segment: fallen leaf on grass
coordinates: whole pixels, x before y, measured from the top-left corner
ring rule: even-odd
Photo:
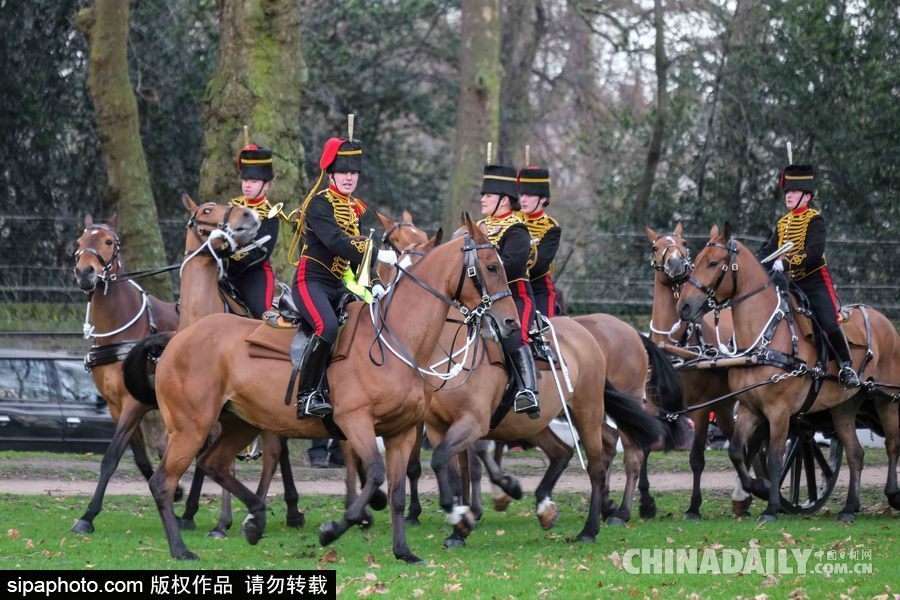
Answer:
[[[764,581],[761,584],[761,586],[766,587],[776,586],[779,582],[778,578],[777,578],[770,574],[767,574]]]
[[[377,576],[373,573],[370,572],[366,572],[363,577],[364,580],[370,582],[377,582]]]
[[[666,542],[669,544],[674,544],[675,542],[675,540],[671,537],[666,536]]]
[[[575,570],[578,571],[588,571],[589,569],[590,568],[585,565],[581,564],[578,564]]]
[[[426,592],[422,589],[417,588],[412,591],[412,593],[413,597],[417,598],[422,597],[425,593]]]
[[[836,542],[831,546],[831,550],[838,550],[847,543],[851,541],[852,536],[848,536],[848,537],[843,539]]]
[[[25,548],[31,550],[35,548],[33,541],[31,539],[27,539],[25,542]]]
[[[617,569],[622,570],[623,568],[623,560],[617,551],[613,551],[609,556],[608,554],[608,559],[615,565]]]
[[[750,539],[749,544],[750,548],[758,549],[760,546],[758,539],[754,538]]]
[[[754,600],[768,600],[768,596],[765,594],[759,594],[755,596],[754,595]]]
[[[337,554],[335,549],[333,547],[329,552],[324,555],[320,560],[320,562],[325,563],[331,563],[335,562]]]
[[[704,549],[716,550],[720,550],[724,548],[724,545],[720,543],[717,542],[713,542],[715,543],[711,544],[705,548]]]
[[[786,532],[782,532],[783,537],[785,542],[789,545],[792,546],[796,546],[796,542],[791,534],[790,534]]]
[[[498,536],[502,536],[506,534],[505,530],[501,529],[500,529],[496,531],[496,535]]]
[[[12,539],[17,539],[20,535],[20,534],[19,530],[11,528],[7,532],[7,536]]]
[[[462,590],[462,584],[458,583],[452,584],[446,584],[442,587],[444,592],[458,592]]]

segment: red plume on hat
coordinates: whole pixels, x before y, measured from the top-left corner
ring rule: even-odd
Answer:
[[[332,136],[325,144],[319,163],[320,169],[325,170],[333,163],[341,146],[346,140]]]

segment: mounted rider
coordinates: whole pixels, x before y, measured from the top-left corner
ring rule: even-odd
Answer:
[[[312,333],[301,360],[297,412],[298,418],[323,417],[334,411],[329,399],[320,386],[338,334],[339,325],[336,310],[347,289],[344,284],[345,276],[358,268],[366,252],[368,239],[360,234],[359,221],[368,208],[365,203],[352,195],[357,187],[362,165],[362,142],[351,138],[331,138],[326,142],[319,163],[321,171],[318,180],[301,207],[298,233],[303,235],[303,244],[292,287],[292,299]],[[387,262],[396,261],[396,255],[389,251],[379,251],[378,259]],[[316,193],[325,173],[328,177],[329,187]]]
[[[271,307],[274,293],[275,281],[270,259],[277,241],[279,230],[279,220],[275,218],[269,219],[268,214],[270,207],[267,199],[274,177],[272,153],[271,149],[248,144],[241,149],[237,162],[243,195],[230,200],[228,204],[253,210],[257,215],[261,223],[256,239],[269,235],[270,239],[264,244],[245,253],[232,254],[226,261],[226,281],[234,286],[253,318],[260,319],[263,313]]]
[[[532,244],[536,244],[537,258],[529,270],[529,278],[535,301],[536,310],[547,319],[556,316],[556,293],[552,277],[554,269],[554,260],[559,248],[561,236],[561,227],[556,219],[546,214],[545,209],[550,203],[550,178],[548,169],[532,166],[527,166],[518,172],[519,199],[526,226],[532,239]]]
[[[790,164],[781,172],[780,187],[785,191],[785,203],[789,212],[778,220],[774,234],[765,246],[760,249],[758,258],[767,257],[789,241],[795,245],[773,264],[773,269],[779,271],[786,270],[791,279],[807,296],[811,308],[839,361],[839,381],[845,388],[858,387],[861,383],[853,368],[848,342],[839,324],[840,314],[840,303],[835,293],[831,278],[826,265],[825,248],[827,233],[825,221],[820,210],[811,206],[816,194],[813,166]]]
[[[521,323],[521,333],[501,340],[508,362],[515,373],[518,390],[515,396],[514,409],[516,413],[523,412],[533,418],[538,418],[540,412],[537,383],[537,372],[529,343],[528,334],[534,321],[535,300],[528,277],[529,268],[534,264],[535,252],[528,229],[516,211],[520,210],[517,170],[509,166],[488,164],[484,167],[481,204],[481,211],[484,218],[477,224],[483,227],[489,239],[498,249]]]

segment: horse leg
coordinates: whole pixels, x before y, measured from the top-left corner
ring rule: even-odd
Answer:
[[[359,494],[356,484],[358,479],[360,487],[365,487],[367,479],[365,466],[361,458],[355,454],[348,443],[342,441],[341,448],[345,464],[345,509],[352,505]],[[387,507],[388,503],[387,495],[380,488],[376,488],[367,505],[373,509],[379,511]],[[359,525],[364,529],[369,528],[374,521],[374,515],[368,509],[364,509],[365,517]]]
[[[476,526],[477,522],[470,508],[461,502],[461,490],[459,478],[452,468],[451,461],[456,455],[476,442],[484,432],[471,414],[464,414],[451,425],[444,434],[443,438],[434,450],[432,458],[432,467],[438,480],[440,505],[445,512],[447,520],[454,528],[454,534],[445,540],[445,547],[464,545],[464,540]]]
[[[587,470],[591,483],[591,495],[588,516],[582,529],[575,539],[580,542],[594,542],[599,531],[600,502],[604,491],[607,487],[607,468],[603,461],[603,441],[600,432],[603,419],[601,402],[601,415],[594,415],[597,422],[592,426],[587,425],[592,421],[579,414],[578,409],[573,411],[588,461]]]
[[[864,455],[864,451],[859,441],[856,431],[856,418],[862,399],[858,396],[834,407],[830,410],[837,437],[843,445],[850,474],[847,498],[844,506],[838,514],[837,519],[845,523],[852,523],[855,519],[855,513],[860,510],[859,496]],[[807,468],[812,468],[814,464],[812,455],[809,455]]]
[[[473,445],[473,450],[484,466],[492,483],[492,497],[495,509],[499,512],[504,512],[513,499],[518,500],[522,498],[523,494],[520,482],[516,477],[504,473],[496,460],[496,447],[502,447],[503,442],[495,442],[494,458],[491,454],[491,442],[486,440],[480,440]]]
[[[287,509],[286,518],[286,525],[290,528],[302,528],[305,524],[305,514],[298,509],[299,501],[299,494],[293,477],[288,445],[288,439],[284,437],[279,437],[281,451],[278,457],[278,463],[281,470],[284,490],[284,495]]]
[[[624,466],[626,474],[626,483],[622,501],[616,514],[607,519],[607,525],[622,526],[630,520],[635,490],[642,466],[646,461],[646,454],[623,432],[619,432],[622,440],[624,453]]]
[[[617,453],[617,446],[619,438],[619,431],[605,422],[602,431],[604,449],[603,460],[606,466],[607,478],[606,486],[601,499],[601,518],[605,521],[618,511],[618,507],[614,501],[610,498],[611,486],[611,477],[612,473],[611,464]]]
[[[227,538],[227,532],[230,528],[233,522],[232,512],[232,493],[223,487],[222,496],[222,504],[219,518],[214,528],[207,533],[207,536],[216,539],[223,539]],[[235,462],[234,457],[256,438],[250,437],[243,446],[238,446],[233,455],[228,472],[233,477],[235,477]],[[217,483],[219,481],[214,479]]]
[[[407,467],[406,476],[409,481],[410,491],[410,504],[406,519],[407,525],[420,525],[421,506],[418,489],[419,482],[422,473],[421,456],[421,448],[423,440],[424,430],[424,426],[420,424],[416,426],[416,435],[414,444]]]
[[[650,484],[648,474],[648,455],[644,454],[644,459],[641,465],[639,477],[638,487],[640,494],[639,514],[642,519],[652,519],[656,517],[657,509],[654,499],[650,491]]]
[[[335,541],[354,524],[360,524],[367,520],[366,506],[375,492],[385,480],[385,465],[378,450],[372,417],[367,412],[350,416],[340,424],[353,451],[365,465],[365,482],[360,492],[346,508],[341,521],[332,520],[322,524],[319,530],[319,538],[321,546],[326,546]],[[359,478],[363,479],[362,469]]]
[[[749,509],[752,503],[753,496],[745,491],[740,481],[740,477],[736,477],[735,484],[732,491],[732,513],[735,518],[750,517]],[[727,439],[731,439],[734,432],[734,410],[735,400],[718,404],[714,410],[716,422]],[[759,464],[758,458],[754,458],[754,469],[756,473],[761,474],[765,471]],[[704,428],[708,430],[709,421],[707,420]]]
[[[739,408],[739,415],[735,425],[733,434],[729,444],[729,457],[737,472],[741,485],[745,491],[764,498],[768,492],[767,486],[765,481],[752,478],[747,467],[745,453],[747,443],[761,421],[759,416],[742,405]]]
[[[198,465],[195,469],[187,499],[186,498],[183,515],[178,519],[181,530],[192,530],[196,529],[194,518],[199,509],[199,501],[205,476],[203,471]],[[204,444],[203,449],[204,451],[208,444]]]
[[[408,546],[404,514],[405,504],[405,489],[406,485],[405,476],[411,455],[416,443],[418,425],[385,440],[389,502],[391,510],[392,536],[392,548],[395,557],[408,563],[420,565],[425,564],[423,560],[414,554]]]
[[[781,508],[780,482],[783,465],[785,449],[791,414],[784,405],[771,406],[771,412],[767,412],[766,416],[769,426],[768,467],[768,503],[766,508],[759,518],[760,522],[772,522],[776,521]]]
[[[700,508],[702,503],[701,479],[705,466],[705,454],[709,425],[709,415],[706,409],[699,411],[695,411],[691,416],[695,424],[695,430],[689,460],[692,473],[692,491],[690,504],[684,515],[684,520],[701,520]]]
[[[888,474],[884,491],[890,506],[895,510],[900,510],[900,490],[898,490],[897,472],[898,458],[900,454],[900,414],[898,414],[897,404],[889,398],[874,397],[873,401],[882,426],[885,432],[885,448],[888,459]]]
[[[249,511],[241,527],[246,539],[251,545],[255,545],[264,534],[266,522],[265,497],[260,497],[238,480],[235,474],[235,456],[261,433],[259,429],[230,414],[225,414],[220,417],[221,430],[209,447],[198,458],[198,466],[204,470],[210,478],[223,488],[223,509],[219,524],[209,535],[219,531],[224,538],[224,532],[231,524],[231,500],[232,494],[243,502]],[[225,497],[228,497],[227,526],[225,520]]]
[[[90,533],[94,531],[93,521],[102,510],[103,499],[110,479],[115,472],[129,440],[138,432],[138,425],[145,414],[151,410],[148,406],[133,400],[126,403],[118,420],[114,435],[102,459],[100,478],[91,501],[85,513],[71,526],[71,531],[79,533]],[[145,453],[144,459],[150,466]]]
[[[574,449],[560,440],[548,427],[530,437],[528,441],[540,447],[549,461],[547,470],[535,490],[536,515],[542,528],[547,530],[555,526],[559,516],[558,507],[552,499],[552,491],[574,454]]]

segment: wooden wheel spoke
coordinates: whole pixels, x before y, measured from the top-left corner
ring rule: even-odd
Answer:
[[[834,471],[817,444],[813,444],[813,451],[816,461],[821,469],[825,478],[826,479],[830,479],[834,476]]]
[[[818,449],[814,439],[809,438],[808,443],[804,444],[802,455],[804,469],[806,473],[807,487],[810,501],[814,503],[818,500],[818,486],[816,477],[815,462],[813,456],[814,449]]]

